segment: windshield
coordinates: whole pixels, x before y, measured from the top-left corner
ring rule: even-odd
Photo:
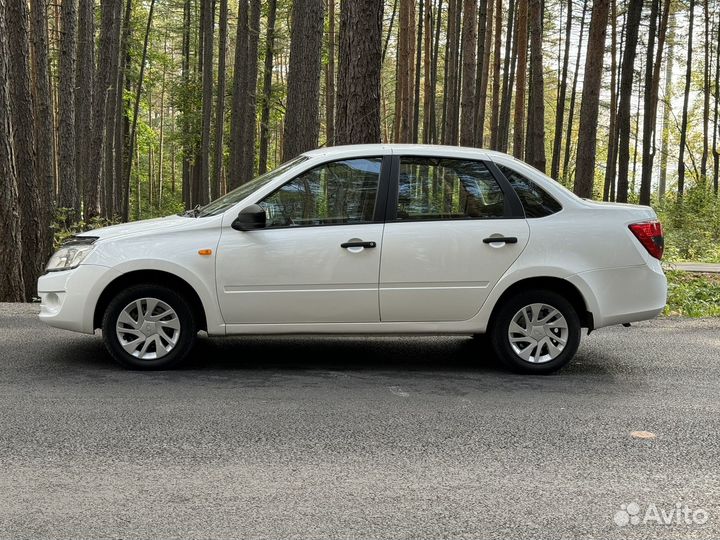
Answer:
[[[196,213],[197,217],[205,217],[217,215],[223,212],[251,194],[255,191],[261,188],[291,168],[307,160],[307,156],[299,156],[266,173],[235,189],[223,196],[198,209]]]

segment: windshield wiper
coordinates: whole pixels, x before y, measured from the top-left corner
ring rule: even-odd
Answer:
[[[177,214],[178,216],[187,217],[194,217],[194,218],[198,217],[198,216],[200,212],[200,205],[198,204],[193,208],[186,211],[182,213]]]

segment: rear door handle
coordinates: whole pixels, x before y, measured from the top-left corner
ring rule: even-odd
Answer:
[[[347,242],[341,244],[341,248],[356,248],[360,247],[365,248],[376,248],[376,242],[372,241],[351,241]]]
[[[489,237],[483,239],[483,242],[487,244],[496,243],[514,244],[518,242],[517,237]]]

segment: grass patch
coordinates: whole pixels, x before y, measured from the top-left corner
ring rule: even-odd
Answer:
[[[664,315],[694,317],[715,317],[720,316],[720,274],[707,274],[693,273],[675,270],[666,271],[668,282],[668,298],[667,305],[664,311]]]

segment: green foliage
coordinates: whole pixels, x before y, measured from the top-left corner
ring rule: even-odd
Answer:
[[[96,217],[87,222],[79,218],[75,210],[71,208],[57,208],[51,226],[54,236],[54,249],[58,249],[66,240],[72,236],[94,229],[119,223],[119,221],[111,220],[100,217]]]
[[[658,209],[658,213],[665,228],[665,259],[671,262],[680,262],[684,261],[720,263],[720,202],[710,189],[702,185],[693,187],[686,192],[682,202],[678,202],[674,193],[669,194]]]
[[[663,314],[667,315],[697,317],[720,316],[720,275],[712,274],[697,274],[679,271],[669,271],[666,273],[668,280],[668,302]]]

